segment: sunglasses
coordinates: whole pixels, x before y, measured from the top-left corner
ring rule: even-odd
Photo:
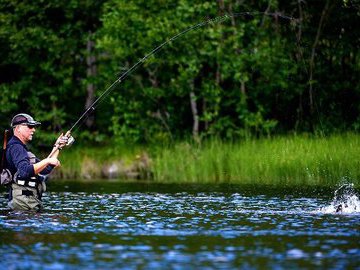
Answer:
[[[24,126],[25,126],[29,128],[29,129],[33,129],[37,127],[33,125],[23,124],[21,125]]]

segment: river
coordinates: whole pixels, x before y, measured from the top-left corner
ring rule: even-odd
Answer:
[[[358,193],[350,186],[329,188],[309,187],[218,185],[164,185],[148,183],[124,183],[103,181],[86,183],[74,182],[49,183],[49,190],[44,197],[45,211],[38,213],[9,212],[6,207],[6,200],[2,197],[0,201],[0,255],[1,269],[360,269],[360,203]],[[341,211],[336,212],[339,204],[343,205]]]

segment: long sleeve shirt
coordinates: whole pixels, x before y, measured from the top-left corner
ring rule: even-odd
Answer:
[[[28,150],[25,144],[22,143],[20,139],[15,136],[13,136],[9,141],[7,145],[6,156],[7,162],[7,166],[13,176],[18,171],[18,177],[22,179],[26,179],[35,176],[34,167],[32,163],[31,165],[30,159],[28,155]],[[49,174],[55,166],[48,165],[44,170],[39,173],[45,175]],[[37,157],[35,163],[40,161]]]

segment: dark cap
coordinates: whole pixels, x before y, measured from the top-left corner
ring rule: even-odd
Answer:
[[[23,113],[21,113],[14,116],[11,122],[11,126],[12,128],[16,126],[16,125],[25,124],[31,126],[37,126],[41,125],[41,123],[37,121],[35,121],[30,115]]]

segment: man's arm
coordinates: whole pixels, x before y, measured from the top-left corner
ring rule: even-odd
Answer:
[[[30,164],[30,160],[29,159],[28,154],[25,148],[19,144],[15,144],[8,148],[9,154],[11,157],[11,159],[16,171],[17,171],[20,178],[28,178],[34,176],[34,167]]]
[[[38,174],[48,166],[48,165],[59,166],[60,164],[59,160],[56,158],[46,158],[34,164],[30,164],[30,162],[27,151],[26,150],[23,146],[19,145],[14,145],[9,149],[10,153],[8,153],[12,156],[12,160],[20,178],[28,178]]]
[[[42,160],[37,163],[33,164],[34,171],[35,175],[36,175],[43,171],[47,166],[51,165],[56,166],[54,167],[60,166],[60,162],[56,157],[52,157],[50,158],[46,158]]]
[[[69,138],[70,134],[68,131],[64,137],[63,132],[56,141],[52,150],[48,157],[45,159],[36,163],[34,167],[35,174],[39,174],[40,173],[45,175],[50,173],[54,167],[60,166],[60,162],[57,158],[59,154],[62,147],[66,146]]]

